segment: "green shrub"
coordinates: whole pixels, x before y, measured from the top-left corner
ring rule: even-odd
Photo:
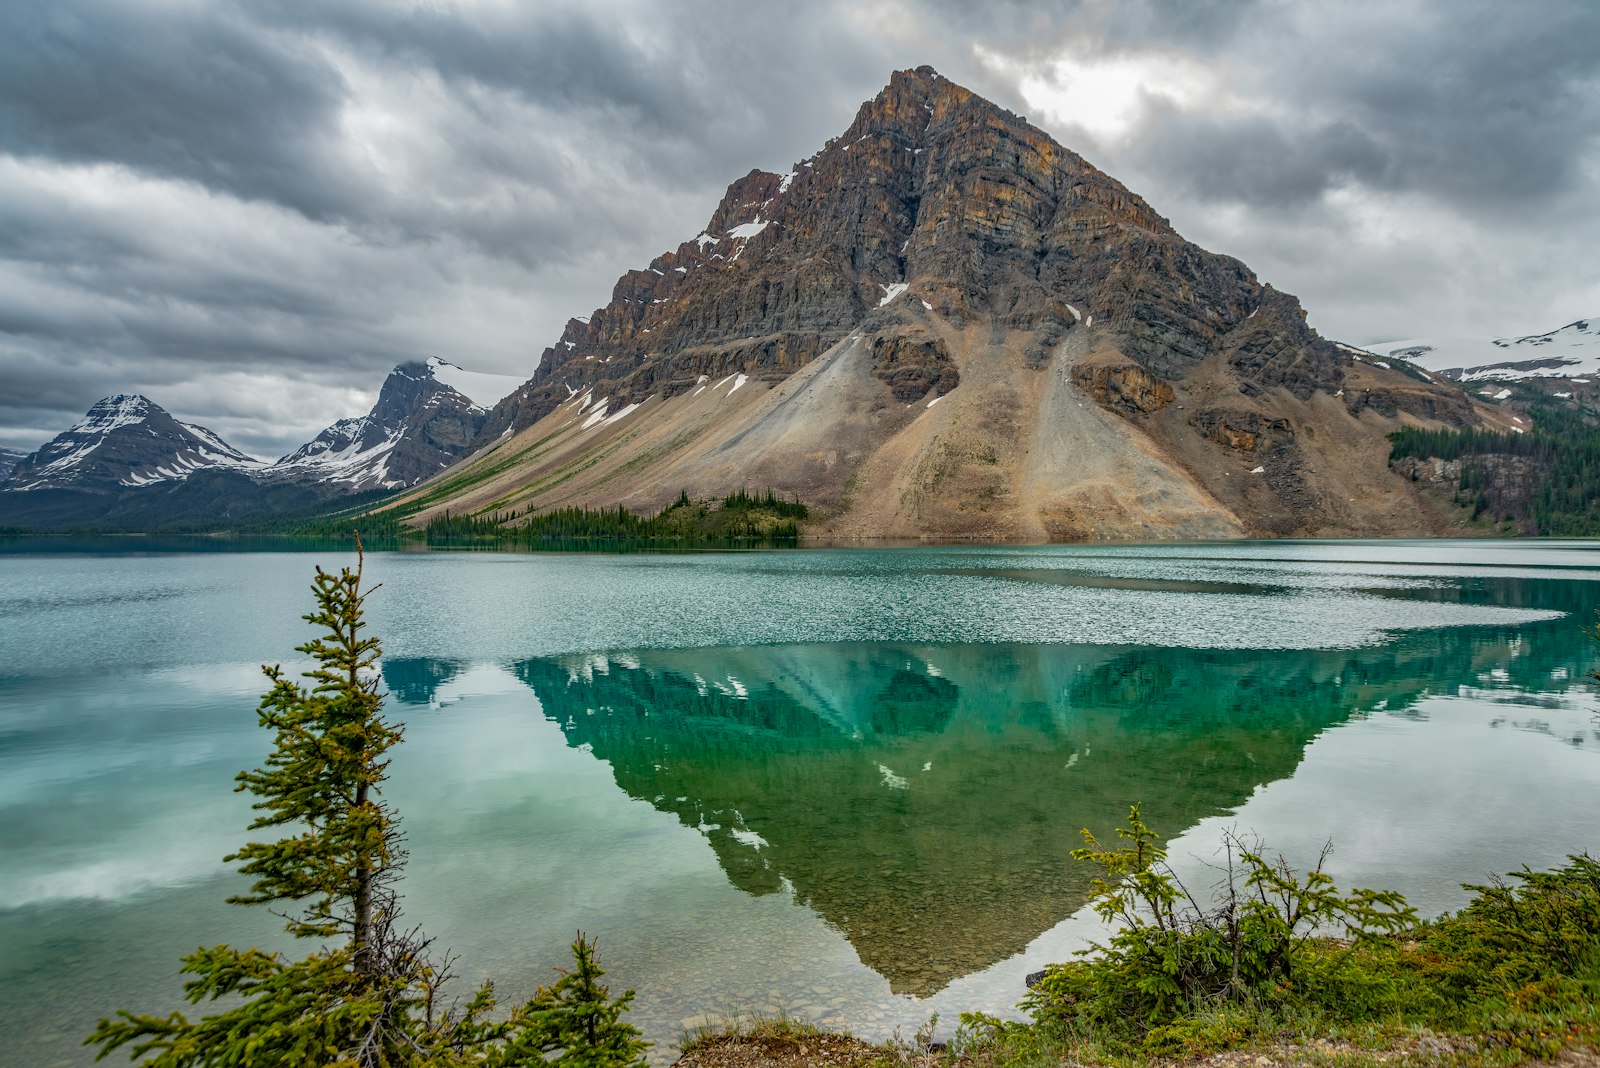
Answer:
[[[1210,1007],[1256,1003],[1293,1004],[1315,1000],[1351,998],[1375,1012],[1390,999],[1385,981],[1362,972],[1352,949],[1364,940],[1412,927],[1416,915],[1397,892],[1359,889],[1341,893],[1323,869],[1329,850],[1325,849],[1316,866],[1302,875],[1280,858],[1270,861],[1232,832],[1224,836],[1224,879],[1209,905],[1200,904],[1171,870],[1155,832],[1143,823],[1138,804],[1131,807],[1128,827],[1116,831],[1125,844],[1109,849],[1085,829],[1085,845],[1071,856],[1102,869],[1092,884],[1095,912],[1119,928],[1106,945],[1092,947],[1083,959],[1050,968],[1024,1004],[1040,1023],[1072,1031],[1149,1031]],[[1321,936],[1338,928],[1350,941],[1335,943]]]
[[[1458,1005],[1473,1004],[1513,1013],[1539,1010],[1584,999],[1600,999],[1600,862],[1586,854],[1570,856],[1568,866],[1548,872],[1519,871],[1507,881],[1469,887],[1478,895],[1457,914],[1440,919],[1421,932],[1417,949],[1429,980],[1446,1000]]]
[[[1172,1023],[1150,1028],[1141,1043],[1145,1050],[1154,1054],[1188,1057],[1198,1057],[1243,1046],[1255,1036],[1254,1019],[1242,1012],[1225,1010],[1214,1014],[1185,1017]]]
[[[963,1016],[959,1037],[982,1063],[1029,1065],[1085,1049],[1123,1056],[1202,1056],[1236,1047],[1300,1036],[1354,1036],[1387,1044],[1418,1034],[1450,1034],[1495,1064],[1507,1057],[1546,1056],[1600,1040],[1600,862],[1583,853],[1552,872],[1524,870],[1491,885],[1466,887],[1476,895],[1462,911],[1422,925],[1398,893],[1338,889],[1324,870],[1327,849],[1314,868],[1301,874],[1230,833],[1224,836],[1219,890],[1202,906],[1167,865],[1167,854],[1134,805],[1116,848],[1105,847],[1088,832],[1075,858],[1099,866],[1092,907],[1117,928],[1106,944],[1047,970],[1023,1002],[1034,1022],[1020,1025],[980,1015]]]

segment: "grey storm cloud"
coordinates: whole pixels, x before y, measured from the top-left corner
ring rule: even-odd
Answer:
[[[370,403],[387,369],[402,360],[437,354],[476,369],[526,375],[567,318],[604,303],[615,279],[703,226],[726,184],[752,167],[781,168],[821,147],[897,69],[927,63],[1033,120],[1141,193],[1188,236],[1236,256],[1305,300],[1319,329],[1359,342],[1471,320],[1472,329],[1534,329],[1600,310],[1600,282],[1587,250],[1600,235],[1599,7],[1574,0],[1507,5],[1467,0],[1327,5],[1254,2],[834,0],[798,5],[720,0],[410,4],[349,0],[147,4],[130,0],[0,1],[0,445],[34,448],[109,392],[137,391],[257,453],[277,455]],[[1147,86],[1113,130],[1100,99],[1057,113],[1039,87],[1106,62],[1157,74],[1169,66],[1195,72],[1200,88]]]
[[[1269,119],[1254,117],[1225,121],[1206,117],[1172,121],[1162,137],[1145,140],[1133,158],[1151,172],[1165,175],[1169,186],[1185,189],[1203,201],[1236,201],[1261,207],[1283,208],[1303,205],[1343,182],[1382,179],[1390,158],[1367,132],[1343,120],[1320,128],[1292,129]]]
[[[1313,200],[1333,186],[1352,181],[1382,192],[1420,191],[1474,209],[1538,205],[1584,181],[1600,129],[1600,53],[1592,44],[1600,30],[1600,9],[1591,4],[1537,3],[1515,7],[1466,1],[1420,8],[1405,22],[1353,19],[1300,34],[1281,8],[1248,29],[1235,22],[1238,55],[1249,62],[1242,79],[1278,106],[1276,115],[1188,116],[1168,109],[1153,121],[1130,160],[1149,172],[1189,186],[1206,198],[1289,204]]]
[[[87,2],[62,4],[7,3],[0,20],[0,147],[13,154],[87,163],[114,161],[146,173],[188,180],[247,198],[268,198],[321,218],[357,203],[357,192],[337,170],[323,166],[323,146],[338,137],[338,116],[347,91],[339,75],[325,60],[298,47],[295,35],[269,31],[220,7]]]

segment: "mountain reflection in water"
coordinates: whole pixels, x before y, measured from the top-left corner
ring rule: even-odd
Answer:
[[[1568,641],[1540,642],[1536,658],[1514,628],[1412,632],[1385,645],[1354,650],[1258,651],[1073,646],[846,644],[654,651],[530,659],[513,666],[570,743],[608,763],[620,788],[705,834],[730,882],[752,895],[789,893],[830,922],[896,993],[924,996],[1015,953],[1085,904],[1090,873],[1067,857],[1085,826],[1107,838],[1137,800],[1151,824],[1169,837],[1243,803],[1259,786],[1292,775],[1308,743],[1325,728],[1373,709],[1403,707],[1426,693],[1454,692],[1489,670],[1542,679],[1581,651]],[[408,700],[424,699],[456,670],[448,661],[390,660],[383,665],[388,687]]]

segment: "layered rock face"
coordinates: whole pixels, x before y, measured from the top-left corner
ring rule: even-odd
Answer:
[[[477,444],[499,443],[507,432],[541,428],[494,449],[495,476],[451,501],[457,510],[493,500],[535,510],[565,504],[658,506],[682,490],[715,493],[753,483],[794,492],[829,514],[823,530],[843,536],[1046,538],[1417,532],[1435,521],[1397,481],[1384,487],[1377,519],[1351,506],[1388,453],[1382,435],[1404,423],[1470,424],[1479,417],[1459,390],[1362,366],[1311,330],[1296,299],[1261,283],[1241,262],[1191,245],[1142,199],[1024,120],[925,68],[897,73],[839,137],[785,174],[753,171],[732,184],[702,233],[618,281],[609,305],[569,322],[530,380],[491,411]]]

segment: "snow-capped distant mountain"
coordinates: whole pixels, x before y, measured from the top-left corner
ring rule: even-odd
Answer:
[[[1600,318],[1582,319],[1547,333],[1512,338],[1448,337],[1400,340],[1369,346],[1371,353],[1407,360],[1447,378],[1463,382],[1533,378],[1582,378],[1600,375]]]
[[[326,429],[318,437],[271,466],[267,476],[342,485],[348,491],[402,488],[420,482],[464,456],[484,421],[488,408],[522,384],[515,377],[472,372],[435,357],[423,362],[409,362],[396,367],[384,383],[377,403],[366,416],[341,420]]]
[[[405,488],[424,480],[466,455],[486,420],[489,406],[521,385],[516,377],[469,372],[435,357],[397,366],[382,386],[377,404],[365,416],[341,420],[293,453],[271,464],[242,453],[202,426],[180,422],[145,396],[119,395],[97,402],[82,420],[37,451],[17,460],[9,478],[0,469],[0,525],[37,529],[146,530],[213,527],[219,523],[312,510],[354,493]]]
[[[186,479],[199,470],[218,469],[249,471],[266,468],[265,462],[238,451],[205,427],[180,422],[144,396],[118,394],[95,403],[81,421],[17,463],[3,485],[7,491],[26,492],[53,489],[133,487]]]
[[[4,481],[19,462],[29,454],[21,450],[6,448],[0,448],[0,481]]]

